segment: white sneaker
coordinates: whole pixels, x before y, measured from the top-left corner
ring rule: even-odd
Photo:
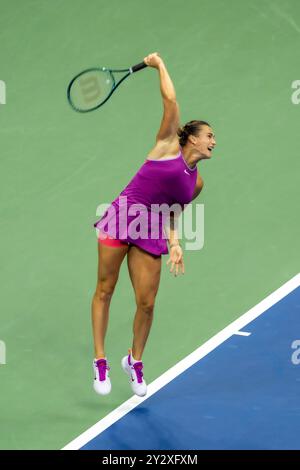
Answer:
[[[131,357],[131,353],[127,356],[123,357],[121,364],[124,371],[130,378],[130,384],[132,389],[135,394],[141,397],[146,395],[147,391],[147,384],[143,378],[143,374],[142,370],[143,368],[143,364],[141,360],[132,364]]]
[[[97,360],[96,359],[93,361],[94,375],[94,380],[93,385],[94,389],[98,394],[102,395],[106,395],[110,393],[111,389],[111,384],[108,371],[111,369],[108,366],[107,360],[103,358]]]

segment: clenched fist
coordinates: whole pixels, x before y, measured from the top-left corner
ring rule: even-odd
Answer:
[[[147,65],[151,67],[158,68],[163,62],[160,56],[159,57],[159,53],[155,52],[156,53],[152,53],[145,57],[143,60],[146,64]]]

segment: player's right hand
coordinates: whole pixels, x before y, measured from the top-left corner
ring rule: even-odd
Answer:
[[[158,68],[163,62],[157,51],[146,56],[143,60],[145,63],[147,65],[151,67]]]

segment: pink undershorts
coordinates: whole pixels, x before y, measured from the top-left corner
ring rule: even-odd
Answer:
[[[125,241],[123,241],[116,239],[115,239],[109,235],[102,232],[101,233],[101,239],[100,236],[100,232],[99,230],[98,241],[98,242],[104,245],[114,247],[124,247],[124,245],[128,245],[129,244]]]

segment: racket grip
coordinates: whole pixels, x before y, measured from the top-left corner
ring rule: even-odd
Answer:
[[[132,72],[136,72],[146,67],[148,67],[146,66],[148,65],[143,62],[140,63],[131,67]]]

